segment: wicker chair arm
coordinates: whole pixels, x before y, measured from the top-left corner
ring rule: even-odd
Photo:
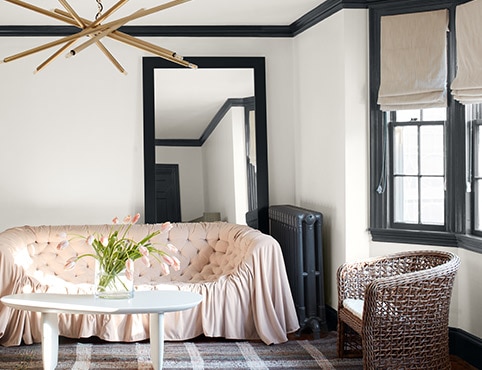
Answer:
[[[379,257],[375,257],[366,260],[353,262],[348,262],[340,266],[337,271],[338,297],[339,306],[341,305],[344,299],[350,298],[355,299],[364,299],[365,291],[368,285],[378,278],[379,278],[379,267],[380,263],[384,263],[384,259]]]

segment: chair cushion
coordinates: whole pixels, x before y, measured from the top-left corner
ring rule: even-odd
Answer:
[[[344,300],[343,301],[343,307],[345,308],[360,319],[361,321],[363,314],[364,300],[358,299],[346,299]]]

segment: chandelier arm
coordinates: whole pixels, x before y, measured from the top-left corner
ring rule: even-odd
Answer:
[[[5,63],[27,56],[50,48],[73,40],[76,40],[84,36],[88,36],[89,35],[97,32],[104,30],[104,26],[99,26],[94,29],[89,28],[89,27],[79,32],[48,43],[39,46],[25,51],[5,58],[3,60]]]
[[[66,23],[69,23],[77,26],[76,24],[71,22],[71,20],[54,12],[47,10],[41,8],[28,3],[24,2],[20,0],[4,0],[6,1],[19,6],[42,14],[56,19],[62,21]]]
[[[178,56],[172,52],[167,53],[161,48],[156,45],[137,39],[131,36],[118,31],[117,31],[109,35],[109,37],[126,44],[140,49],[165,59],[183,66],[195,69],[198,67],[194,64],[182,59],[183,58]]]
[[[89,46],[96,42],[115,31],[119,28],[125,24],[125,22],[121,20],[116,21],[108,23],[103,26],[109,27],[98,33],[87,41],[75,48],[70,51],[67,55],[67,57],[74,56]],[[136,12],[133,15],[144,11],[144,9],[141,9]],[[92,24],[86,28],[93,28]]]
[[[181,4],[192,0],[174,0],[167,3],[148,9],[141,9],[132,14],[108,23],[102,25],[107,28],[112,27],[119,23],[125,24],[133,20],[138,19],[143,17]],[[94,21],[91,26],[97,22]]]
[[[83,29],[87,28],[86,27],[86,24],[83,22],[81,18],[76,12],[70,5],[66,0],[58,0],[61,5],[66,9],[70,17],[74,19],[77,24]]]
[[[141,46],[145,46],[151,49],[156,50],[156,53],[159,53],[167,55],[179,60],[184,60],[183,56],[180,55],[175,52],[170,50],[148,42],[138,38],[136,38],[120,31],[113,32],[119,41],[121,41],[118,36],[123,39],[129,39],[130,45],[135,46],[142,49]],[[114,38],[110,34],[109,37]],[[134,45],[137,42],[138,46]]]
[[[127,75],[127,72],[117,60],[103,44],[99,41],[97,41],[96,44],[97,46],[111,62],[119,71],[125,75]]]
[[[124,43],[130,46],[133,46],[159,56],[163,57],[165,56],[175,58],[179,60],[183,60],[183,57],[173,51],[163,48],[159,46],[137,38],[117,30],[107,36],[111,38]],[[69,17],[71,16],[68,13],[60,9],[55,9],[54,11],[59,14]],[[91,21],[81,18],[82,22],[85,24],[89,24]],[[143,45],[150,50],[148,50],[142,47]]]
[[[73,41],[68,42],[58,50],[35,69],[34,74],[39,72],[49,64],[66,50],[73,45],[76,41],[77,40],[71,40]]]

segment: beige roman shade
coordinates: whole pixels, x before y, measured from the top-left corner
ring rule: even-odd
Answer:
[[[475,0],[456,7],[456,31],[457,53],[457,68],[456,77],[451,85],[452,93],[455,99],[463,104],[478,103],[482,102],[482,0]]]
[[[448,27],[448,11],[444,10],[381,17],[381,70],[378,103],[383,111],[410,109],[419,109],[446,106],[446,84],[447,68],[446,39]]]

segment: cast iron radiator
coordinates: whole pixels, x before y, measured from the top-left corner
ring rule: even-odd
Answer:
[[[322,230],[323,214],[290,205],[275,205],[268,208],[270,233],[280,244],[284,258],[288,277],[300,325],[300,333],[308,327],[312,330],[314,337],[319,338],[321,330],[327,331],[324,297]]]

